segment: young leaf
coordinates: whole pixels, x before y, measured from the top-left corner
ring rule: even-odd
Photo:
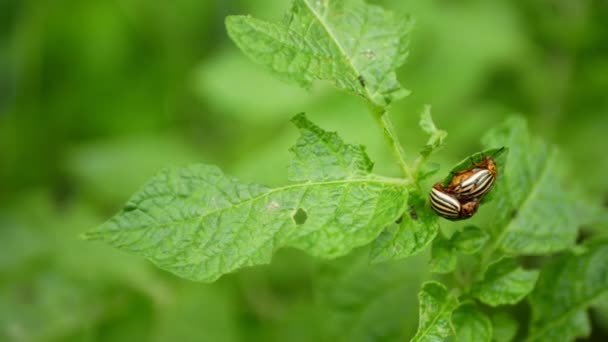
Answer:
[[[395,15],[377,6],[367,4],[362,0],[338,0],[334,1],[294,0],[290,11],[282,22],[267,22],[247,16],[230,16],[225,20],[228,34],[241,50],[254,61],[265,66],[284,79],[308,87],[313,80],[329,80],[337,87],[365,98],[378,107],[384,107],[391,102],[408,94],[397,81],[395,71],[405,60],[407,54],[408,36],[412,23],[407,17]]]
[[[455,331],[455,335],[454,342],[489,342],[492,338],[492,323],[488,317],[476,307],[474,303],[468,302],[460,305],[452,314],[452,321]]]
[[[452,313],[458,305],[458,300],[453,296],[449,294],[445,286],[437,282],[430,281],[424,284],[418,296],[420,304],[419,315],[419,325],[417,334],[410,340],[414,342],[429,341],[442,341],[448,336],[453,335],[454,331],[451,320]]]
[[[487,241],[489,237],[487,233],[475,226],[465,226],[462,230],[454,233],[450,240],[455,249],[459,252],[466,254],[473,254],[479,251]]]
[[[517,333],[518,327],[518,322],[510,315],[504,312],[500,312],[492,316],[493,334],[493,340],[499,342],[511,342]]]
[[[408,208],[405,213],[400,224],[392,225],[386,228],[374,242],[370,254],[370,261],[374,263],[405,258],[420,252],[434,239],[437,234],[439,227],[437,215],[427,206],[425,206],[425,200],[419,193],[410,193],[409,197]]]
[[[424,107],[420,120],[419,124],[422,130],[430,136],[425,146],[421,152],[420,152],[423,158],[427,157],[432,153],[444,146],[444,141],[447,136],[447,132],[443,130],[438,129],[435,125],[431,115],[431,107],[427,105]]]
[[[489,132],[484,139],[485,146],[510,146],[505,169],[498,177],[499,188],[494,190],[499,214],[495,222],[495,229],[498,235],[498,245],[507,252],[519,254],[544,254],[558,251],[572,246],[575,241],[578,227],[596,218],[595,206],[581,196],[564,188],[567,183],[571,185],[574,178],[564,178],[564,168],[555,149],[536,139],[531,138],[528,134],[525,120],[516,116],[510,119],[503,125]]]
[[[439,235],[433,242],[431,253],[430,268],[431,272],[438,273],[448,273],[453,272],[456,268],[458,257],[450,241],[446,239]]]
[[[514,304],[518,302],[531,292],[535,285],[538,277],[538,271],[529,271],[522,268],[511,258],[503,258],[491,264],[490,264],[484,275],[484,279],[473,284],[472,294],[482,302],[488,305],[493,306],[508,304]]]
[[[296,117],[295,121],[303,134],[295,149],[298,167],[291,168],[293,178],[309,180],[273,189],[260,185],[243,183],[226,176],[215,166],[196,165],[181,169],[164,170],[134,195],[121,212],[109,221],[86,235],[89,239],[102,240],[116,247],[146,257],[160,267],[188,279],[210,282],[224,274],[245,266],[268,263],[276,249],[287,246],[299,248],[317,256],[331,258],[346,254],[353,248],[371,242],[383,228],[394,222],[403,212],[407,199],[404,181],[379,177],[369,173],[371,166],[367,157],[360,148],[346,145],[334,135],[323,131],[302,117]],[[328,158],[335,151],[348,151],[343,159]],[[314,168],[320,172],[308,172]],[[318,161],[312,155],[319,155]]]
[[[571,341],[578,337],[585,337],[590,333],[591,327],[586,310],[593,303],[608,294],[608,240],[591,241],[587,246],[587,251],[581,255],[565,255],[542,269],[538,285],[530,295],[529,300],[532,310],[532,315],[528,341]]]

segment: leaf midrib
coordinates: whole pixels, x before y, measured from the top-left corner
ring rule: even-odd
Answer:
[[[132,227],[128,229],[129,232],[142,229],[155,229],[167,226],[186,223],[204,218],[223,211],[233,209],[245,204],[257,201],[263,198],[279,192],[295,189],[316,186],[325,186],[351,184],[371,184],[392,185],[405,189],[409,182],[402,179],[376,176],[372,178],[364,178],[340,180],[336,181],[314,182],[299,183],[271,189],[261,194],[241,201],[228,206],[211,211],[205,213],[180,220],[175,220],[161,224]],[[104,232],[103,228],[108,224],[104,224],[101,229],[95,232],[85,234],[87,238],[94,239],[98,238]]]
[[[310,0],[302,0],[306,6],[313,15],[325,30],[330,39],[338,49],[346,61],[346,63],[354,73],[356,75],[360,76],[361,74],[360,70],[357,67],[352,61],[350,57],[346,52],[345,48],[341,44],[337,37],[331,28],[329,24],[324,19],[321,13],[316,12],[313,8],[309,3]],[[363,86],[365,92],[366,98],[373,103],[372,96],[367,86]]]
[[[439,317],[447,311],[448,306],[450,303],[450,298],[446,298],[446,302],[442,305],[439,315],[438,313],[430,322],[424,330],[422,330],[420,335],[416,334],[415,338],[417,336],[419,336],[415,339],[412,339],[412,342],[419,341],[420,341],[422,337],[426,336],[430,330],[439,319]],[[446,297],[450,295],[446,293]],[[451,325],[451,321],[450,324],[450,328],[452,328]]]
[[[557,151],[553,149],[550,154],[545,163],[539,177],[536,177],[538,181],[533,184],[532,188],[527,194],[525,198],[521,201],[521,205],[517,207],[521,212],[521,208],[525,208],[530,200],[536,196],[536,194],[541,187],[540,186],[544,179],[547,175],[550,168],[549,165],[555,163],[556,152]],[[517,218],[510,220],[509,224],[504,228],[499,236],[496,241],[496,246],[503,248],[502,244],[505,237],[510,231],[513,225]]]

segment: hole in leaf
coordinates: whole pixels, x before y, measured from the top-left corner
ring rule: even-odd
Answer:
[[[297,225],[301,225],[305,223],[307,219],[307,215],[306,211],[300,208],[298,208],[298,209],[294,215],[292,216],[296,224]]]

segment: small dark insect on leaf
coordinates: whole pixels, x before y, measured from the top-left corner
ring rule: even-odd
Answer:
[[[365,85],[365,78],[364,80],[363,76],[359,75],[358,78],[358,80],[362,87],[365,87],[366,83]]]
[[[409,214],[413,221],[418,219],[417,211],[416,213],[416,208],[412,205],[410,205],[409,210]]]
[[[397,224],[401,224],[403,220],[403,216],[401,216],[394,222]]]

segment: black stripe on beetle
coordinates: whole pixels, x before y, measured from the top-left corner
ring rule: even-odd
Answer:
[[[449,193],[442,187],[440,183],[436,183],[430,192],[431,208],[440,216],[449,220],[458,220],[470,218],[475,214],[479,206],[479,200],[476,198],[462,202],[456,198],[453,194]]]
[[[471,171],[471,175],[467,177],[454,187],[453,192],[458,198],[465,199],[469,199],[483,196],[490,191],[494,183],[495,179],[494,175],[488,169],[476,169]]]
[[[441,190],[434,187],[431,191],[430,195],[431,201],[431,206],[436,213],[440,216],[449,219],[455,219],[459,217],[461,211],[460,202],[454,197],[448,194]]]

